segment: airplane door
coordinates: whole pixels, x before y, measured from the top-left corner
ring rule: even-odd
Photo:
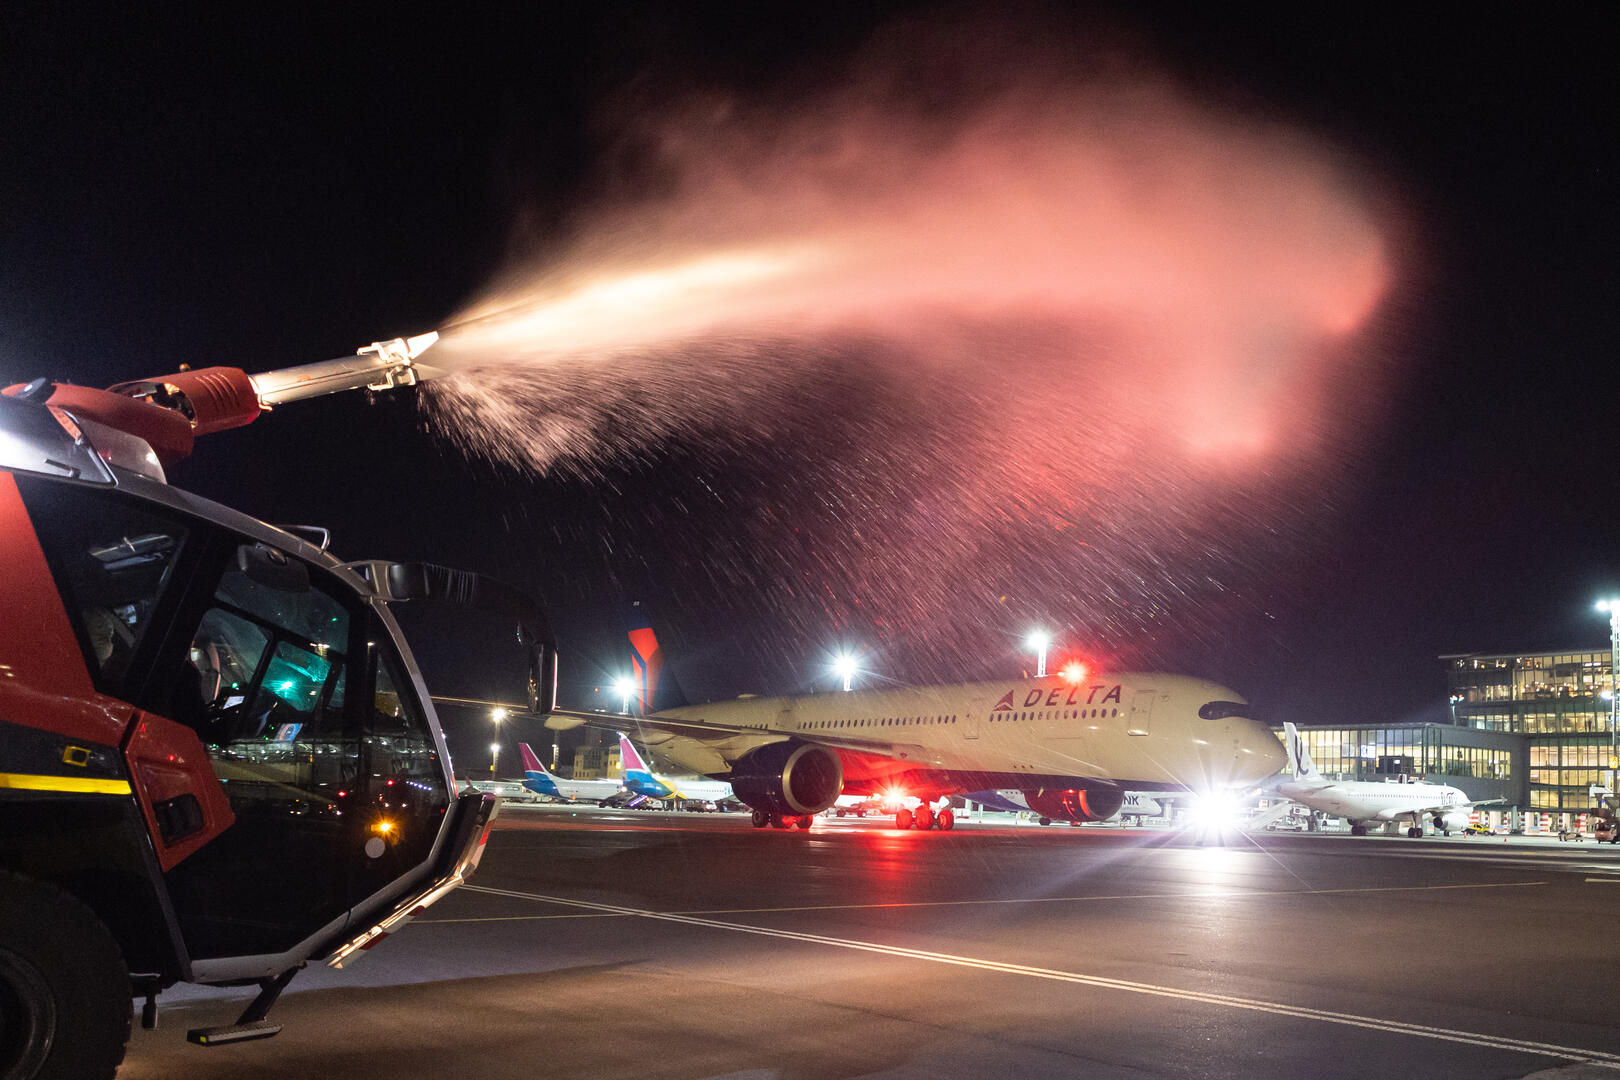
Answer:
[[[1133,736],[1148,736],[1151,731],[1151,719],[1154,702],[1158,695],[1155,691],[1144,691],[1136,694],[1131,705],[1127,726],[1127,734]]]
[[[968,712],[962,715],[960,729],[965,740],[978,740],[980,736],[980,727],[981,719],[976,713]]]

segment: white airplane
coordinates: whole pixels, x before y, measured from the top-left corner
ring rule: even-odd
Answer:
[[[1330,781],[1322,777],[1311,759],[1293,722],[1284,723],[1288,759],[1295,776],[1276,785],[1278,793],[1294,802],[1350,822],[1352,835],[1366,835],[1372,827],[1404,818],[1412,819],[1406,835],[1413,838],[1421,837],[1423,818],[1431,815],[1434,825],[1445,835],[1468,826],[1470,809],[1475,805],[1460,788],[1423,782]]]
[[[618,734],[625,787],[633,792],[650,798],[713,802],[717,803],[734,797],[731,785],[723,782],[697,779],[676,779],[655,775],[628,738],[622,732]]]
[[[552,773],[526,743],[520,743],[520,751],[525,771],[524,787],[538,794],[569,801],[586,800],[600,802],[607,800],[623,792],[625,787],[619,780],[587,779],[575,780],[561,778]]]
[[[932,805],[947,794],[1017,788],[1035,813],[1071,821],[1105,820],[1121,810],[1126,791],[1211,790],[1253,784],[1279,770],[1285,759],[1273,732],[1248,717],[1252,709],[1234,692],[1204,679],[1157,673],[1095,674],[1072,672],[1037,679],[767,698],[755,697],[668,709],[638,718],[639,737],[662,756],[695,773],[728,781],[736,797],[753,809],[755,827],[808,828],[812,817],[844,794],[902,793],[925,800],[916,810],[898,810],[896,828],[952,828],[955,816],[947,807],[936,816]],[[600,714],[553,709],[545,723],[559,731],[602,722]],[[642,643],[637,654],[655,658],[657,649]]]

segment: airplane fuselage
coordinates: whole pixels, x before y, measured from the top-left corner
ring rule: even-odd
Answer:
[[[806,697],[747,698],[662,711],[655,715],[693,730],[694,738],[672,737],[658,744],[659,752],[685,767],[709,776],[725,776],[734,751],[792,736],[837,748],[845,766],[845,792],[881,792],[887,782],[903,777],[930,790],[1045,789],[1097,785],[1117,790],[1204,790],[1255,782],[1279,770],[1285,760],[1274,734],[1248,717],[1249,707],[1232,691],[1205,680],[1169,674],[1127,673],[1069,682],[1062,676],[933,687],[825,693]],[[702,734],[710,726],[740,730],[727,739]]]
[[[575,780],[565,779],[550,773],[528,770],[522,786],[540,795],[572,801],[586,800],[595,801],[611,798],[623,791],[623,785],[615,780]]]
[[[1393,783],[1319,780],[1290,780],[1277,786],[1278,793],[1312,809],[1356,823],[1384,822],[1412,816],[1427,811],[1449,814],[1466,814],[1471,804],[1468,796],[1456,787],[1424,783]]]

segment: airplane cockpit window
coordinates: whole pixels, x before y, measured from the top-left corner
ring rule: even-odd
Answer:
[[[1212,701],[1203,705],[1198,711],[1199,717],[1208,720],[1214,720],[1232,717],[1251,717],[1254,707],[1245,703],[1225,701]]]

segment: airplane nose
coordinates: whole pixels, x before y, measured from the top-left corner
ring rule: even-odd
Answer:
[[[1235,779],[1246,784],[1256,783],[1282,770],[1286,763],[1286,754],[1275,732],[1259,721],[1246,721],[1246,731],[1240,739],[1239,751],[1235,765]]]

